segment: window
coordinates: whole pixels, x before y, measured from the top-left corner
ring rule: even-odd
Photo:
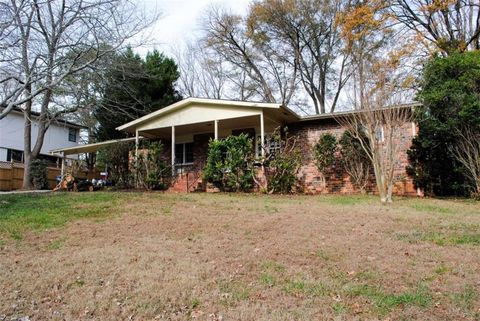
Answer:
[[[377,127],[376,127],[375,131],[375,135],[377,142],[383,142],[384,140],[384,131],[383,126],[379,126]]]
[[[190,164],[194,162],[193,149],[193,143],[189,142],[191,143],[186,143],[176,144],[175,147],[175,164]]]
[[[264,134],[265,146],[266,151],[265,149],[266,154],[274,154],[278,151],[280,150],[280,142],[272,139],[270,134]],[[261,148],[262,150],[261,143],[261,135],[257,135],[257,139],[255,140],[256,144],[255,153],[256,151],[256,156],[259,157],[262,153]]]
[[[23,162],[23,152],[21,151],[9,149],[7,151],[7,161],[12,162]]]
[[[187,143],[184,145],[185,149],[185,163],[193,163],[194,159],[193,154],[193,143]]]
[[[74,128],[69,128],[68,136],[68,140],[71,142],[76,142],[77,136],[77,130]]]

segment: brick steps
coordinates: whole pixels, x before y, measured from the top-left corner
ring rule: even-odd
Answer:
[[[203,186],[201,178],[200,178],[195,181],[195,175],[192,173],[185,173],[187,174],[182,174],[178,177],[177,178],[173,184],[168,190],[170,192],[179,193],[183,193],[203,191]]]

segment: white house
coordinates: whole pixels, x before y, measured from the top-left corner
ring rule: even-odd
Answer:
[[[4,118],[0,120],[0,161],[15,162],[23,162],[24,139],[24,117],[22,111],[14,110]],[[49,154],[51,150],[62,148],[73,147],[78,145],[80,140],[80,129],[86,127],[63,120],[55,120],[49,127],[45,135],[44,142],[41,150],[40,157],[47,160],[51,163],[58,163],[58,158],[62,156]],[[34,145],[38,134],[38,125],[36,121],[37,113],[32,112],[32,146]],[[72,155],[68,157],[72,159],[77,159],[79,155]]]

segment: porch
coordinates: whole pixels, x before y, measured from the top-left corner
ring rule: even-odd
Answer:
[[[139,153],[139,138],[158,139],[163,143],[165,156],[171,165],[173,177],[177,177],[176,185],[180,185],[179,190],[190,191],[193,184],[199,180],[201,171],[206,163],[209,139],[221,139],[230,135],[247,134],[254,139],[255,153],[258,157],[263,156],[265,150],[264,146],[267,136],[277,128],[297,119],[296,114],[280,104],[241,102],[190,98],[116,128],[135,135],[135,161],[137,161]]]

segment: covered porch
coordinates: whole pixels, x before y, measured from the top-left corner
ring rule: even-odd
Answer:
[[[207,158],[208,146],[209,139],[221,139],[231,135],[237,135],[244,132],[254,138],[255,154],[259,157],[264,154],[266,139],[275,129],[297,119],[297,115],[280,104],[243,102],[205,99],[188,98],[170,106],[121,126],[116,129],[135,134],[136,147],[135,152],[135,160],[139,154],[139,141],[141,137],[160,140],[164,146],[165,155],[171,164],[173,176],[184,173],[201,171]]]

